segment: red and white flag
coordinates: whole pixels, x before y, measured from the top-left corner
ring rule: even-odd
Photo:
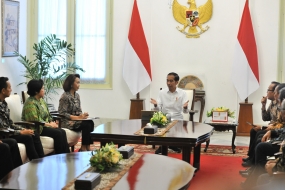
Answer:
[[[123,77],[133,95],[138,93],[150,84],[152,79],[149,52],[147,43],[142,25],[136,0],[134,2],[131,20],[130,25],[128,38],[126,46],[125,53],[123,69]]]
[[[244,100],[251,94],[259,88],[259,71],[258,66],[257,49],[252,24],[251,17],[248,4],[248,0],[246,0],[242,16],[239,30],[237,38],[237,43],[235,51],[232,74],[232,80],[240,98],[240,99]]]

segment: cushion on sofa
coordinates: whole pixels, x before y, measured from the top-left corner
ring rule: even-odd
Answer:
[[[54,142],[53,138],[52,138],[45,136],[40,136],[40,139],[44,150],[44,154],[46,155],[52,153],[54,150]]]
[[[26,148],[24,144],[20,143],[18,143],[18,145],[21,157],[23,163],[25,163],[29,161],[29,160],[26,153]]]
[[[66,128],[61,128],[65,130],[67,138],[67,143],[68,141],[69,146],[73,146],[76,145],[81,137],[81,132],[76,132]]]

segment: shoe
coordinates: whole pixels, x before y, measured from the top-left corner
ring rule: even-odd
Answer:
[[[78,152],[82,152],[81,147],[78,151]]]
[[[245,158],[242,158],[242,161],[245,162],[249,160],[251,158],[249,157]]]
[[[159,147],[155,152],[155,154],[161,154],[162,150],[161,152],[161,146],[159,146]]]
[[[240,175],[245,178],[246,178],[251,174],[248,172],[244,172],[246,173],[241,173]]]
[[[249,160],[247,161],[242,163],[242,166],[245,167],[251,167],[253,164],[251,160]]]
[[[177,147],[168,146],[170,147],[168,148],[176,152],[177,153],[181,153],[181,149]]]
[[[244,173],[248,173],[250,169],[250,168],[245,169],[247,170],[240,170],[239,172],[240,174]]]

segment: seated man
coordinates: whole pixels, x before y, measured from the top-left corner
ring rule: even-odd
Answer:
[[[257,132],[253,143],[251,143],[250,148],[248,154],[249,156],[246,161],[241,164],[245,167],[248,167],[254,165],[255,163],[255,148],[261,141],[261,140],[266,132],[270,130],[277,129],[283,127],[283,120],[280,114],[280,105],[283,99],[283,97],[280,97],[280,93],[285,86],[285,83],[281,83],[275,87],[274,94],[274,98],[276,102],[276,111],[275,111],[278,115],[278,117],[276,121],[267,126],[268,127],[264,130],[260,130],[261,128],[261,126],[257,126],[253,128],[258,128],[259,131]],[[249,170],[240,171],[240,174],[243,176],[248,176],[251,171],[251,169],[247,169]]]
[[[283,190],[285,186],[285,147],[284,140],[283,142],[280,146],[280,149],[282,149],[282,156],[278,158],[275,160],[268,161],[265,166],[265,170],[268,172],[265,174],[263,174],[259,176],[256,184],[256,187],[253,188],[253,190],[266,190],[270,189],[279,190]],[[275,174],[273,173],[274,171],[275,173]]]
[[[158,99],[156,100],[151,98],[151,103],[154,104],[155,110],[159,110],[166,114],[169,114],[172,120],[183,120],[182,110],[185,113],[189,113],[188,106],[189,99],[188,101],[188,99],[185,91],[176,87],[179,81],[179,77],[177,73],[172,72],[167,75],[167,84],[168,88],[166,89],[162,89],[159,93]],[[180,152],[182,151],[176,147],[170,147],[169,148],[175,151]],[[160,153],[161,151],[161,146],[156,152],[156,153]]]
[[[8,139],[4,139],[0,140],[0,180],[12,170],[17,167],[23,164],[22,163],[22,162],[18,146],[17,142],[13,139],[7,138]]]
[[[39,158],[44,156],[43,149],[39,138],[35,138],[35,135],[33,130],[23,128],[12,123],[14,122],[10,119],[10,111],[6,102],[5,99],[6,98],[10,96],[12,90],[10,82],[9,82],[7,77],[0,77],[0,128],[7,129],[14,129],[13,135],[12,133],[9,137],[15,139],[18,143],[22,143],[25,145],[26,149],[27,155],[30,160]],[[36,152],[36,147],[38,147]],[[40,154],[37,153],[39,152]]]
[[[274,129],[267,131],[265,135],[262,138],[262,142],[257,145],[255,149],[255,166],[252,166],[252,171],[246,180],[242,185],[243,188],[249,189],[256,184],[257,177],[262,174],[265,173],[264,167],[267,161],[267,156],[272,156],[279,151],[280,147],[279,143],[285,140],[285,123],[282,123],[282,128],[278,129]],[[283,121],[285,121],[285,102],[283,99],[280,109],[280,116]],[[270,139],[272,139],[268,142],[266,141]]]
[[[279,85],[279,83],[274,81],[272,81],[267,90],[267,96],[262,98],[261,100],[262,108],[261,107],[262,115],[262,120],[265,121],[270,121],[269,125],[270,124],[277,121],[278,114],[279,112],[277,108],[277,100],[275,100],[274,95],[274,91],[277,85]],[[261,130],[261,126],[254,126],[250,131],[250,141],[248,153],[248,157],[242,159],[243,161],[242,165],[246,167],[251,166],[254,159],[253,155],[254,153],[255,145],[257,138],[260,134],[264,134],[267,132],[263,130]],[[271,102],[266,111],[266,108],[267,99],[270,100],[271,100]]]

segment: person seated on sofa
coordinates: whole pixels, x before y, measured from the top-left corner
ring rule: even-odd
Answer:
[[[12,91],[11,85],[7,77],[0,77],[0,129],[12,129],[15,131],[11,134],[10,132],[10,138],[11,138],[15,139],[18,143],[22,143],[24,144],[26,148],[26,152],[29,159],[29,160],[36,159],[43,156],[42,154],[37,154],[38,150],[39,152],[43,151],[41,145],[40,139],[35,137],[34,132],[34,131],[30,129],[26,129],[20,126],[13,124],[13,122],[10,118],[10,113],[9,106],[5,100],[5,98],[9,97]]]
[[[22,114],[22,120],[25,121],[32,121],[45,122],[44,126],[40,125],[39,130],[40,136],[47,136],[53,138],[54,142],[54,146],[55,154],[65,153],[69,153],[70,152],[65,130],[58,128],[58,124],[56,122],[52,121],[52,118],[49,112],[48,107],[46,103],[43,98],[45,93],[43,80],[39,79],[40,80],[33,79],[32,80],[28,82],[27,86],[28,90],[27,92],[30,96],[25,102],[23,107]]]
[[[266,190],[270,189],[279,190],[283,190],[285,187],[285,147],[284,140],[280,146],[281,151],[282,149],[282,155],[278,158],[277,159],[268,161],[265,166],[265,169],[267,173],[263,174],[258,177],[256,185],[252,190]]]
[[[275,100],[274,95],[274,91],[277,85],[281,84],[280,83],[273,81],[269,86],[267,90],[267,95],[262,97],[261,102],[262,106],[261,110],[262,116],[262,120],[265,121],[269,121],[269,124],[275,122],[276,122],[278,115],[279,112],[277,108],[277,100]],[[263,130],[261,130],[261,126],[255,126],[257,127],[253,127],[250,131],[250,140],[248,154],[247,153],[248,157],[246,158],[242,158],[243,164],[243,166],[250,166],[252,161],[250,160],[252,159],[251,156],[254,152],[254,145],[256,137],[256,136],[259,136],[259,134],[264,134],[267,132]],[[266,110],[266,107],[267,99],[271,101],[270,104]]]
[[[273,96],[276,103],[277,104],[273,107],[272,108],[272,119],[270,123],[265,130],[261,130],[261,126],[257,126],[253,128],[258,131],[256,134],[254,140],[250,145],[250,147],[248,153],[249,158],[244,159],[244,161],[242,164],[242,166],[247,167],[249,167],[253,165],[254,164],[255,156],[255,147],[260,143],[262,138],[266,132],[272,129],[279,128],[282,126],[282,122],[283,122],[282,118],[280,116],[280,105],[283,99],[283,97],[282,96],[280,101],[280,93],[285,86],[285,83],[280,83],[282,84],[279,84],[274,88],[274,90]],[[249,175],[247,174],[251,171],[247,170],[245,171],[241,171],[239,172],[243,175]],[[270,98],[272,94],[271,93],[267,93],[267,94]],[[277,117],[280,118],[276,120],[275,118],[275,114],[277,114]],[[273,88],[269,87],[270,89],[269,88],[270,92]],[[251,139],[253,137],[251,132]]]
[[[66,79],[63,84],[63,88],[65,92],[61,95],[61,97],[59,101],[59,106],[58,110],[59,114],[65,116],[62,120],[61,123],[62,127],[67,128],[74,131],[81,131],[82,133],[82,140],[81,147],[78,151],[89,151],[90,149],[90,144],[93,144],[93,141],[91,139],[90,134],[94,129],[94,124],[92,120],[76,121],[71,121],[74,120],[82,120],[87,118],[88,117],[88,113],[82,113],[80,98],[79,94],[77,92],[80,86],[80,75],[78,74],[70,74]]]
[[[255,151],[255,164],[256,165],[252,166],[252,171],[249,175],[244,183],[242,183],[242,187],[246,189],[249,189],[253,187],[256,183],[258,176],[266,172],[264,168],[266,164],[267,160],[267,156],[272,156],[279,151],[280,147],[279,143],[285,140],[285,122],[281,122],[285,120],[285,100],[283,100],[281,105],[280,108],[280,116],[278,120],[281,124],[279,129],[277,128],[269,130],[266,133],[262,138],[261,142],[256,146]],[[268,142],[266,141],[271,140]]]
[[[184,90],[177,88],[177,85],[179,81],[179,75],[176,73],[172,72],[167,75],[167,80],[166,80],[168,88],[166,89],[162,89],[159,93],[158,99],[156,100],[151,98],[151,103],[154,104],[155,110],[160,110],[164,113],[169,114],[171,115],[171,119],[176,120],[183,120],[183,117],[182,112],[185,113],[189,113],[188,106],[188,104],[189,100],[188,100],[186,92]],[[169,148],[177,152],[181,152],[180,148],[175,147],[171,146]],[[155,153],[157,154],[161,152],[161,146]]]
[[[12,170],[17,167],[23,164],[22,163],[22,162],[18,145],[16,140],[15,139],[7,138],[5,139],[1,139],[0,142],[0,180]]]

